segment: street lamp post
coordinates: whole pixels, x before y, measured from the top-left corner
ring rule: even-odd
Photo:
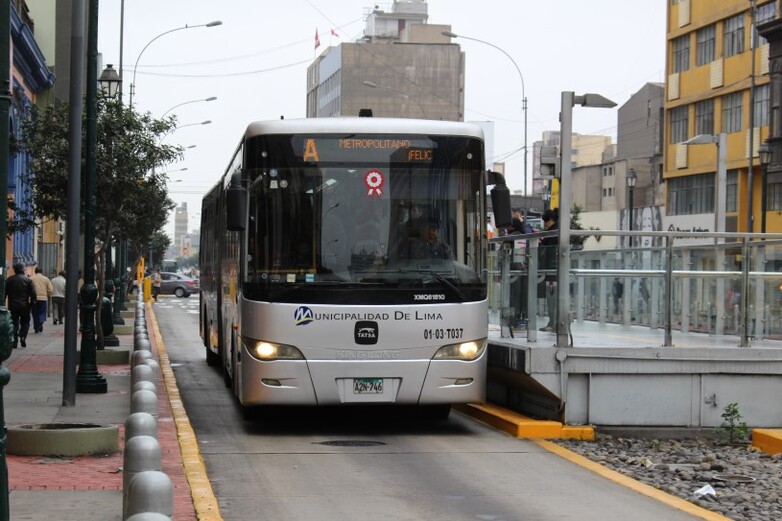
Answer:
[[[371,81],[365,80],[362,85],[372,88],[378,88],[390,91],[397,93],[401,95],[407,99],[412,100],[417,106],[426,120],[427,117],[426,112],[420,102],[406,93],[400,90],[385,85],[381,85]]]
[[[524,160],[523,175],[523,180],[524,184],[523,191],[524,196],[527,196],[528,169],[527,165],[528,149],[527,145],[528,141],[527,136],[527,99],[525,91],[525,85],[524,78],[518,65],[512,57],[503,49],[496,45],[486,41],[475,38],[457,34],[450,31],[441,31],[442,35],[453,38],[462,38],[468,40],[479,42],[492,47],[504,54],[513,64],[517,71],[521,81],[522,91],[522,107],[524,119],[524,144],[523,148],[524,152],[523,156]]]
[[[634,194],[634,190],[637,180],[637,176],[635,170],[631,168],[628,172],[626,176],[626,183],[629,190],[628,209],[628,227],[629,231],[633,231],[633,214]],[[630,247],[632,248],[633,242],[633,238],[631,235],[629,238]]]
[[[215,96],[211,96],[204,99],[200,99],[192,100],[180,103],[173,106],[164,112],[160,119],[162,119],[169,113],[175,109],[184,105],[193,103],[204,102],[208,102],[216,100],[218,98]]]
[[[139,61],[146,49],[156,40],[168,34],[182,30],[203,27],[212,27],[222,25],[222,21],[217,20],[205,24],[193,25],[187,25],[169,30],[159,34],[156,36],[146,44],[137,57],[133,70],[133,77],[130,90],[130,97],[129,104],[131,108],[133,105],[133,96],[135,91],[136,81],[136,74]]]
[[[768,183],[767,179],[768,175],[768,165],[772,162],[773,150],[766,140],[758,149],[759,158],[762,168],[762,173],[763,177],[762,181],[761,208],[761,233],[766,233],[767,191],[767,187]]]
[[[83,272],[84,282],[80,294],[82,321],[82,335],[79,367],[76,378],[76,393],[107,393],[107,381],[98,371],[96,360],[95,321],[95,314],[98,291],[95,282],[95,233],[96,185],[97,113],[97,99],[98,77],[97,73],[98,7],[98,0],[91,0],[88,26],[86,106],[86,158],[85,162],[86,172],[84,187],[85,202],[84,207],[84,265]]]
[[[726,193],[725,188],[727,180],[727,136],[724,132],[717,135],[705,134],[699,134],[683,142],[684,145],[717,144],[717,169],[714,187],[715,196],[714,203],[714,216],[715,220],[714,227],[714,232],[725,232]],[[724,243],[724,237],[715,237],[715,244]]]
[[[572,113],[574,105],[578,104],[584,107],[609,108],[616,107],[616,103],[598,94],[575,95],[572,91],[562,91],[561,96],[560,164],[559,223],[557,270],[557,287],[558,291],[557,306],[557,321],[555,326],[557,340],[556,347],[569,347],[569,318],[570,296],[569,292],[570,244],[570,237],[572,189]]]
[[[112,294],[113,300],[110,304],[112,308],[111,323],[118,325],[124,325],[124,320],[121,316],[120,310],[124,305],[124,297],[122,276],[125,268],[121,252],[122,241],[118,237],[113,242],[116,254],[112,264],[112,248],[110,243],[106,251],[106,258],[105,269],[106,283],[104,289],[106,293]],[[108,64],[98,79],[104,98],[115,99],[121,92],[121,86],[122,80],[112,64]],[[119,346],[119,340],[113,333],[104,337],[104,346]],[[112,272],[116,269],[116,277],[112,279]],[[109,242],[113,238],[109,237]]]
[[[717,170],[715,175],[714,188],[714,231],[719,234],[725,231],[726,196],[727,160],[727,133],[720,133],[716,135],[708,134],[699,134],[685,141],[685,145],[713,144],[717,145]],[[749,317],[747,311],[749,303],[748,288],[743,288],[742,292],[740,309],[743,314],[743,321],[741,337],[739,347],[749,347]],[[725,237],[715,236],[714,240],[716,265],[719,269],[725,265],[725,250],[719,245],[725,243]],[[719,297],[716,300],[716,314],[714,326],[716,334],[722,334],[723,329],[724,299]],[[725,295],[725,280],[720,278],[715,282],[717,295]],[[748,262],[748,258],[744,258],[742,262]]]

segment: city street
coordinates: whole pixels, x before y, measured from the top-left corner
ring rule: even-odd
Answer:
[[[446,421],[427,420],[409,410],[288,408],[283,410],[255,409],[245,417],[225,386],[219,368],[208,368],[198,330],[198,298],[164,297],[153,308],[173,366],[179,389],[199,444],[224,520],[268,519],[307,520],[423,519],[438,520],[470,519],[519,520],[586,519],[682,520],[694,518],[580,468],[528,441],[514,439],[456,412]]]

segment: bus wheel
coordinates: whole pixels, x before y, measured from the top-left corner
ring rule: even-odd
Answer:
[[[213,367],[218,366],[220,362],[219,355],[211,351],[211,350],[208,346],[205,347],[206,353],[206,361],[208,366]]]
[[[232,378],[228,370],[227,364],[223,364],[222,373],[224,384],[226,388],[232,388]]]

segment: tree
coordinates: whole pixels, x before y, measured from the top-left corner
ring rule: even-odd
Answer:
[[[585,230],[580,221],[580,215],[583,209],[580,205],[574,203],[571,213],[571,224],[570,228],[573,230]],[[570,241],[573,249],[582,249],[584,243],[591,235],[572,235]],[[599,231],[599,228],[589,227],[588,230],[592,230]],[[594,235],[594,236],[598,242],[600,239],[600,235]]]
[[[103,266],[106,250],[112,239],[120,235],[132,245],[147,244],[155,233],[161,230],[174,203],[168,197],[165,174],[157,172],[161,167],[181,157],[182,149],[177,146],[161,144],[161,139],[176,127],[176,118],[156,120],[149,113],[141,114],[125,106],[118,100],[99,100],[96,157],[96,266]],[[21,230],[48,219],[66,220],[68,203],[63,195],[67,192],[68,172],[68,105],[60,104],[33,109],[23,123],[22,140],[17,146],[31,155],[28,171],[21,176],[28,186],[27,196],[32,202],[31,211],[15,211],[11,229]],[[95,273],[99,292],[97,316],[99,317],[105,279],[105,269]],[[99,342],[102,338],[98,320]]]

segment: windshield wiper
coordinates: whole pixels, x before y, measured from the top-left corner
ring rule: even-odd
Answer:
[[[443,275],[435,271],[431,271],[430,273],[433,277],[446,286],[462,301],[466,301],[467,299],[466,295],[454,284]]]

